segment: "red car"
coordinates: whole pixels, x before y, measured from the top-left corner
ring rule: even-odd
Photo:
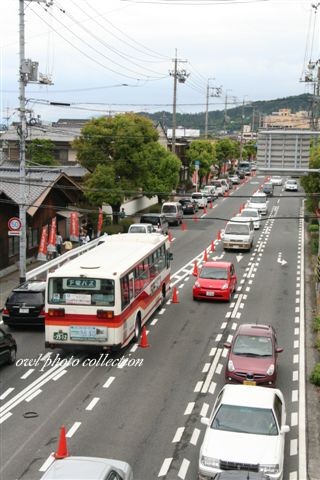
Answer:
[[[226,383],[239,383],[249,385],[254,385],[275,387],[277,376],[277,364],[278,354],[284,350],[277,346],[277,340],[275,331],[273,327],[269,325],[249,324],[244,324],[239,326],[233,338],[232,343],[225,343],[224,346],[229,349],[225,374]]]
[[[234,265],[230,262],[224,262],[207,261],[203,265],[199,272],[197,279],[193,287],[193,299],[199,299],[222,300],[230,301],[232,294],[236,289],[237,285],[237,277],[235,272]]]

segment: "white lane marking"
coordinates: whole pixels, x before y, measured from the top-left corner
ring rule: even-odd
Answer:
[[[153,319],[150,323],[150,325],[154,325],[158,322],[158,318]]]
[[[295,349],[299,348],[299,340],[294,340],[294,347]]]
[[[222,336],[222,334],[218,334],[216,337],[215,341],[218,342],[221,340]]]
[[[210,383],[214,374],[215,370],[220,358],[222,351],[222,349],[220,348],[216,350],[218,351],[217,352],[212,363],[206,379],[204,383],[203,387],[201,391],[203,393],[207,393]]]
[[[86,408],[86,410],[91,411],[99,401],[101,399],[98,397],[93,398],[92,400]]]
[[[293,471],[295,472],[290,472],[289,476],[289,480],[297,480],[298,476],[297,478],[297,471]]]
[[[198,441],[199,436],[201,432],[199,429],[196,428],[195,427],[191,437],[190,442],[191,444],[196,446]]]
[[[12,387],[8,388],[0,397],[0,400],[2,400],[6,398],[13,390],[14,392],[14,387]]]
[[[158,477],[165,476],[166,476],[172,462],[173,458],[166,458],[163,463],[159,472]]]
[[[60,372],[60,373],[53,377],[53,381],[56,381],[65,374],[67,373],[67,370],[64,370]]]
[[[292,402],[297,402],[298,400],[298,390],[293,390],[292,393]]]
[[[295,313],[299,313],[300,312],[300,308],[299,307],[295,307]]]
[[[231,313],[230,311],[226,313],[225,318],[230,318],[232,311]]]
[[[296,371],[293,371],[292,376],[292,380],[294,381],[298,381],[298,373],[300,372]]]
[[[196,402],[189,402],[185,410],[184,415],[190,415],[192,413],[195,403]]]
[[[295,317],[295,323],[299,323],[300,322],[300,318],[299,317]]]
[[[209,404],[208,404],[204,402],[200,412],[200,417],[206,417],[209,409]]]
[[[136,351],[138,348],[138,343],[135,343],[130,350],[131,353],[132,351],[132,353]]]
[[[237,326],[237,323],[235,322],[234,321],[231,327],[232,330],[235,330]]]
[[[180,441],[184,432],[185,428],[186,427],[178,427],[176,432],[172,441],[172,443],[176,443]]]
[[[55,460],[55,459],[53,451],[50,455],[40,468],[39,471],[41,472],[45,472],[49,467]]]
[[[190,461],[186,459],[183,459],[181,466],[178,473],[178,477],[184,480],[187,473],[188,467],[189,469]]]
[[[109,377],[108,379],[103,386],[103,388],[109,388],[112,383],[115,379],[115,377],[113,376]]]
[[[75,422],[71,428],[70,428],[66,434],[66,437],[71,438],[78,429],[80,426],[82,422]]]
[[[1,424],[13,414],[11,412],[7,412],[6,414],[1,417],[3,418],[0,418],[0,424]]]
[[[290,442],[290,454],[291,456],[296,455],[297,455],[297,451],[298,443],[297,439],[292,439]],[[304,478],[306,478],[305,476]]]
[[[215,373],[220,374],[221,374],[222,368],[223,370],[223,366],[220,362],[217,366]]]
[[[299,362],[299,356],[300,355],[296,354],[294,355],[293,356],[293,363],[295,364]]]
[[[223,329],[225,329],[227,326],[227,322],[224,322],[222,323],[220,328]]]
[[[201,381],[197,382],[197,383],[194,389],[194,393],[195,391],[196,393],[200,391],[202,387],[203,382]]]
[[[208,372],[210,367],[210,363],[205,363],[205,364],[202,370],[202,373],[206,373]]]
[[[235,306],[232,312],[232,313],[231,317],[233,318],[235,317],[240,304],[242,303],[243,294],[240,294],[238,298]]]
[[[294,335],[299,335],[299,328],[298,327],[294,329]]]
[[[51,356],[53,352],[48,352],[43,356],[41,357],[40,361],[42,361],[42,362],[46,360],[47,358]]]
[[[210,351],[209,356],[214,356],[216,352],[217,348],[215,347],[213,347]]]
[[[298,413],[296,412],[292,412],[291,415],[291,427],[297,426],[298,424]]]
[[[225,348],[224,348],[222,352],[222,357],[226,358],[228,354],[229,349]]]
[[[178,286],[179,289],[182,289],[184,286],[184,284],[180,284],[182,285]]]
[[[236,315],[236,317],[238,320],[241,316],[241,312],[237,312]]]
[[[20,377],[20,379],[25,379],[29,377],[35,369],[29,369],[25,374]]]
[[[163,315],[166,310],[167,309],[163,308],[159,311],[159,315]]]
[[[27,402],[29,402],[42,392],[42,391],[43,390],[39,389],[38,390],[32,393],[29,397],[24,400]]]
[[[231,335],[228,335],[227,340],[228,343],[231,343],[233,338],[233,335],[229,334]]]
[[[214,394],[217,384],[215,382],[211,382],[210,386],[208,391],[209,391],[210,394]]]

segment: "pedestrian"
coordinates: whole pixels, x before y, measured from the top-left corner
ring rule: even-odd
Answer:
[[[68,239],[67,240],[63,242],[64,250],[66,251],[70,251],[73,247],[73,246],[72,242]]]
[[[57,255],[61,255],[62,251],[62,247],[63,239],[59,232],[60,231],[57,231],[56,240],[56,247]]]
[[[119,214],[121,219],[125,218],[126,215],[125,212],[124,208],[122,206],[120,213],[121,214]]]

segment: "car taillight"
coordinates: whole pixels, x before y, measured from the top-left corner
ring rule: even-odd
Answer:
[[[113,311],[97,310],[97,318],[102,319],[110,319],[114,317],[114,313]]]
[[[9,314],[9,310],[6,308],[3,309],[3,314],[8,315]]]
[[[48,316],[51,317],[64,317],[65,315],[65,309],[63,308],[50,308],[48,311]]]

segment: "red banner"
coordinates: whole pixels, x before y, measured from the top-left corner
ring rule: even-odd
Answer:
[[[101,234],[103,222],[103,215],[102,208],[99,208],[98,224],[97,227],[97,236],[98,238]]]
[[[47,250],[50,252],[55,252],[56,250],[56,241],[57,231],[56,218],[55,216],[52,220],[49,236]]]
[[[71,241],[78,242],[79,242],[79,221],[78,212],[71,212],[70,217],[70,234],[69,236]]]
[[[48,228],[47,226],[43,226],[42,229],[41,236],[38,253],[37,260],[42,261],[46,261],[47,259],[47,248],[48,232]]]

